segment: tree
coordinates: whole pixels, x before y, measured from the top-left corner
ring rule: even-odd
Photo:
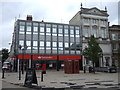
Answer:
[[[2,63],[9,57],[9,53],[8,49],[2,49]]]
[[[95,63],[99,61],[99,59],[102,54],[102,50],[97,42],[94,37],[94,36],[93,34],[90,38],[90,40],[88,42],[88,47],[87,47],[83,50],[83,54],[84,56],[87,60],[91,60],[93,63],[93,70],[95,74]]]

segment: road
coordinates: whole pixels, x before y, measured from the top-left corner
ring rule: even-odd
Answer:
[[[9,82],[3,81],[2,82],[2,90],[9,90],[7,89],[12,90],[16,90],[16,89],[20,90],[18,89],[23,90],[23,89],[26,90],[34,90],[36,89],[32,89],[20,86],[8,83]]]

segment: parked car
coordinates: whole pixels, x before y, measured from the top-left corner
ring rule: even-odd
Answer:
[[[102,72],[116,73],[117,72],[117,68],[115,67],[97,67],[96,66],[95,71]]]
[[[2,69],[6,70],[10,70],[11,66],[11,63],[9,62],[4,62],[2,68]]]

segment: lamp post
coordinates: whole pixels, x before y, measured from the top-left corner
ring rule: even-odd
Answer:
[[[19,80],[21,80],[21,71],[20,60],[18,60],[19,65],[18,63],[19,67]],[[20,44],[18,48],[21,50],[22,46]]]
[[[24,74],[24,56],[25,52],[27,49],[27,45],[25,45],[22,49],[22,74]]]

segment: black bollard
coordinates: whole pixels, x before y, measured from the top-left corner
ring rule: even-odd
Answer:
[[[41,73],[41,82],[43,82],[43,70]]]
[[[4,74],[5,70],[3,68],[2,70],[2,78],[4,78]]]

